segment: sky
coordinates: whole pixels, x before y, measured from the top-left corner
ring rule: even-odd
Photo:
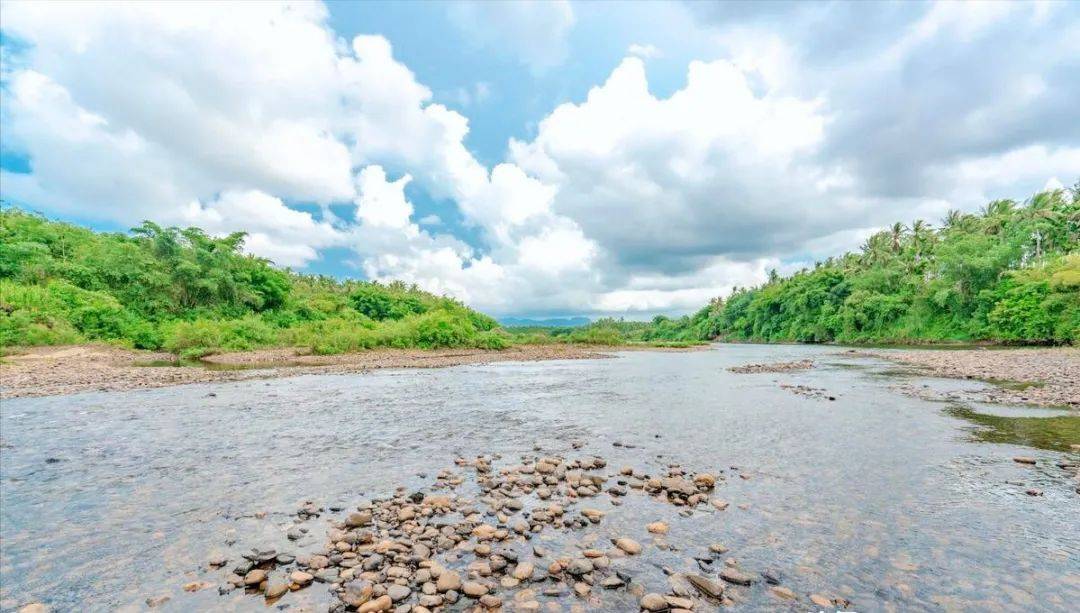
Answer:
[[[381,281],[398,279],[456,297],[494,316],[648,316],[691,312],[717,296],[856,247],[871,233],[895,221],[940,220],[950,208],[971,211],[996,198],[1022,198],[1080,180],[1080,2],[579,3],[549,2],[114,3],[4,2],[0,9],[0,195],[6,203],[110,232],[124,230],[146,219],[218,233],[247,230],[246,250],[294,270]]]

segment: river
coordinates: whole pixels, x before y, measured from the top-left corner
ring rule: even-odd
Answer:
[[[1071,473],[1055,464],[1080,460],[1068,447],[1080,416],[1050,409],[951,405],[914,398],[894,389],[899,381],[941,389],[973,387],[979,383],[916,377],[884,362],[850,356],[838,347],[717,345],[703,352],[623,352],[613,359],[512,363],[351,375],[323,375],[3,401],[0,413],[0,610],[39,600],[56,610],[143,610],[148,598],[168,596],[159,610],[266,610],[262,598],[208,589],[189,594],[180,588],[186,581],[222,582],[225,572],[206,568],[208,558],[265,545],[296,553],[325,543],[323,524],[298,544],[284,536],[302,502],[350,508],[360,499],[388,495],[396,485],[422,489],[457,457],[499,453],[511,459],[538,448],[548,454],[598,454],[613,468],[628,464],[659,473],[669,463],[725,474],[716,493],[732,503],[727,511],[682,517],[676,509],[646,509],[647,498],[630,504],[606,529],[630,531],[647,543],[642,525],[659,518],[672,523],[671,550],[654,552],[631,565],[636,579],[657,592],[665,588],[661,566],[690,569],[687,551],[721,540],[743,569],[778,569],[799,602],[781,603],[763,581],[743,590],[738,609],[808,608],[810,593],[827,593],[848,600],[855,611],[968,610],[1070,610],[1080,599],[1080,495]],[[734,374],[726,368],[750,362],[814,359],[815,369],[786,373]],[[332,599],[324,584],[286,595],[276,606],[322,610]],[[593,608],[619,610],[630,606],[625,598],[603,596],[591,602]],[[779,383],[821,388],[824,396],[799,395]],[[1035,466],[1013,462],[1014,455],[1035,457]],[[1049,434],[1039,425],[1045,418],[1057,426]]]

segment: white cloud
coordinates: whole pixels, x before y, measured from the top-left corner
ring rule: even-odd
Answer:
[[[3,122],[5,146],[29,155],[33,174],[2,173],[3,196],[58,214],[133,224],[145,218],[172,224],[197,224],[214,233],[248,230],[247,250],[301,268],[330,246],[353,249],[356,268],[372,279],[401,279],[450,294],[492,313],[649,313],[697,308],[710,297],[760,281],[771,267],[785,270],[857,245],[871,231],[897,218],[938,219],[949,207],[974,208],[989,198],[1074,180],[1080,173],[1074,121],[1043,121],[1044,115],[1076,119],[1070,81],[1043,68],[1076,48],[1076,37],[1008,38],[1000,28],[1062,22],[1055,9],[933,6],[889,36],[868,36],[875,46],[853,58],[839,53],[823,71],[798,43],[819,30],[782,31],[752,23],[690,34],[695,40],[714,39],[717,51],[687,64],[686,84],[662,99],[651,93],[643,59],[660,53],[652,44],[630,44],[628,55],[584,100],[560,105],[540,121],[533,139],[509,142],[509,159],[488,169],[465,146],[470,121],[435,99],[380,35],[341,40],[326,26],[326,7],[312,3],[183,4],[146,2],[122,4],[3,3],[0,8],[5,34],[30,43],[17,62],[4,58]],[[538,72],[565,62],[575,10],[567,2],[491,3],[456,4],[448,9],[453,21],[489,52],[508,52]],[[905,79],[942,57],[953,39],[1015,50],[1017,39],[1041,59],[1012,72],[1006,88],[991,73],[977,72],[978,95],[923,80],[909,87]],[[411,184],[456,204],[461,217],[417,216],[405,190]],[[438,98],[463,109],[486,99],[491,90],[483,80]],[[447,233],[462,221],[481,237],[475,246]],[[296,201],[324,206],[320,216],[290,208]],[[675,40],[641,31],[676,56]],[[796,8],[828,13],[853,7]],[[335,215],[351,203],[354,215]]]
[[[519,0],[512,2],[492,2],[470,1],[452,3],[448,9],[451,21],[477,46],[486,48],[496,53],[511,53],[536,72],[543,72],[564,63],[569,51],[567,37],[575,21],[573,8],[568,0]]]
[[[651,44],[641,44],[635,43],[630,45],[627,50],[628,55],[640,57],[644,59],[658,57],[662,55],[661,51],[655,46]]]

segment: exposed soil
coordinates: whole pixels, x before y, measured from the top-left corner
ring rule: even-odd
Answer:
[[[4,398],[49,396],[95,391],[116,391],[187,384],[313,374],[359,373],[382,368],[432,368],[481,363],[605,357],[612,349],[559,344],[515,346],[504,350],[457,349],[427,350],[380,349],[357,353],[328,356],[309,355],[296,348],[269,349],[213,355],[196,364],[179,364],[173,355],[166,353],[123,349],[104,345],[96,345],[31,348],[17,354],[6,356],[0,367],[0,391]]]
[[[857,355],[880,358],[914,367],[923,373],[944,377],[980,380],[995,383],[994,387],[972,391],[966,394],[966,398],[987,402],[1029,404],[1080,408],[1080,348],[1058,348],[923,350],[912,349],[857,352]]]

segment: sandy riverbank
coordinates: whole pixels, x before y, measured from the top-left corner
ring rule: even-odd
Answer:
[[[122,349],[105,345],[30,348],[5,357],[0,367],[0,389],[4,398],[49,396],[95,391],[116,391],[198,383],[229,381],[310,374],[335,374],[356,373],[385,368],[434,368],[470,364],[509,361],[530,361],[603,357],[613,349],[572,345],[525,345],[497,351],[473,349],[412,350],[380,349],[358,353],[327,356],[306,355],[298,349],[282,348],[220,354],[206,357],[207,366],[191,365],[147,365],[174,361],[176,357],[166,353]]]
[[[856,355],[876,357],[913,367],[926,374],[951,378],[973,379],[997,383],[992,387],[970,392],[968,398],[987,402],[1033,404],[1048,406],[1066,406],[1080,408],[1080,348],[1059,347],[1014,349],[998,348],[957,349],[892,349],[856,352]]]

